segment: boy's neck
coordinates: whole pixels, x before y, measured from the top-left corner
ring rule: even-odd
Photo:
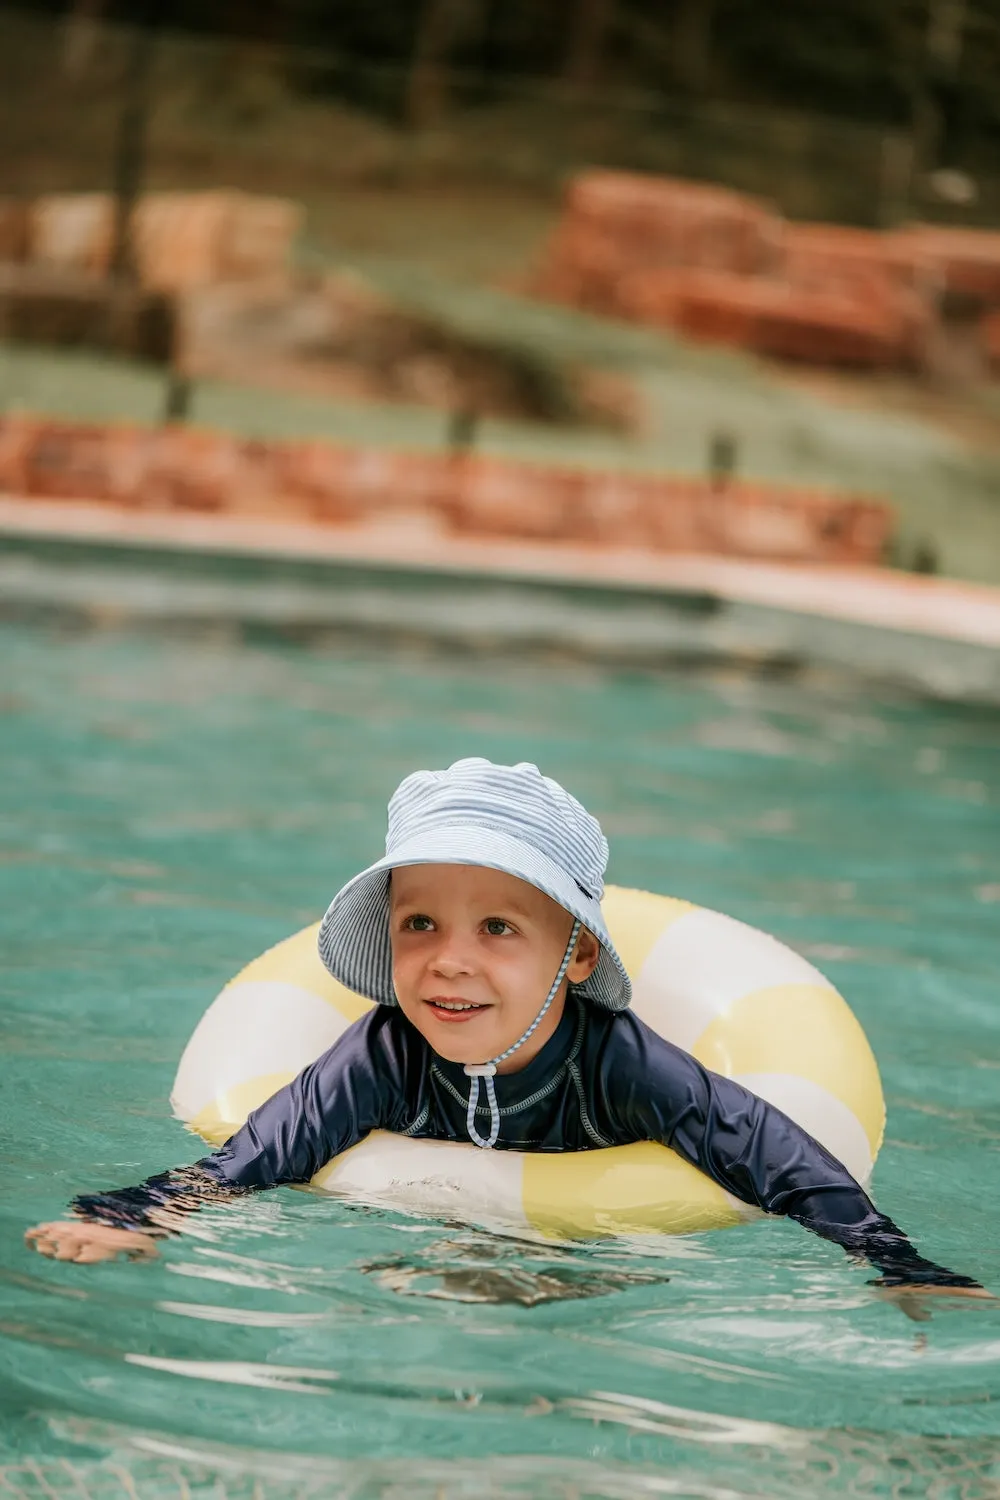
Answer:
[[[497,1065],[497,1074],[504,1075],[518,1073],[530,1065],[557,1031],[565,1010],[568,990],[564,987],[560,994],[556,996],[542,1021],[534,1033],[508,1058]]]

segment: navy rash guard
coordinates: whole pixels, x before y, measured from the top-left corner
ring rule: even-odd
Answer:
[[[786,1115],[735,1082],[708,1071],[689,1054],[666,1041],[629,1011],[613,1013],[594,1007],[571,993],[555,1033],[524,1069],[494,1078],[502,1128],[494,1149],[559,1152],[584,1150],[650,1140],[670,1147],[738,1199],[770,1213],[783,1214],[879,1267],[887,1284],[977,1285],[921,1258],[893,1222],[878,1211],[844,1166]],[[412,1137],[465,1142],[469,1080],[461,1066],[440,1058],[396,1007],[377,1006],[351,1026],[330,1049],[260,1107],[220,1150],[192,1166],[161,1174],[136,1187],[73,1199],[76,1214],[113,1226],[164,1232],[160,1211],[188,1212],[207,1202],[278,1185],[306,1182],[328,1161],[377,1128]],[[488,1130],[490,1107],[482,1102],[476,1112]]]

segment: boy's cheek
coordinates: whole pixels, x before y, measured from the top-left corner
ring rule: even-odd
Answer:
[[[414,1020],[420,1008],[419,1003],[414,1001],[412,997],[412,991],[406,982],[405,976],[394,976],[394,988],[398,1003],[400,1007],[409,1020]]]
[[[419,966],[414,963],[411,957],[408,962],[406,953],[394,953],[394,957],[392,973],[395,993],[400,1000],[413,996],[416,991],[416,983],[419,977]]]

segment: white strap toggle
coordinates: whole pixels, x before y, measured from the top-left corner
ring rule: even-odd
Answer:
[[[474,1065],[470,1064],[464,1065],[464,1073],[471,1078],[492,1077],[496,1075],[497,1071],[496,1066],[492,1061],[481,1065]]]
[[[471,1071],[470,1091],[467,1109],[467,1128],[470,1138],[474,1144],[482,1149],[492,1149],[498,1138],[500,1130],[500,1117],[493,1079],[496,1069],[491,1063],[482,1067],[477,1067]],[[491,1116],[491,1129],[488,1137],[481,1136],[475,1126],[475,1113],[478,1105],[481,1085],[480,1078],[485,1078],[488,1104]]]

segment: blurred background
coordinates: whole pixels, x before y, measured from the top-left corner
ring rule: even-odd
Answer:
[[[1000,0],[116,0],[0,6],[0,1028],[8,1085],[0,1199],[0,1496],[119,1500],[646,1496],[997,1500],[1000,1357],[996,1307],[970,1303],[916,1326],[827,1245],[784,1222],[670,1240],[541,1246],[281,1191],[208,1222],[149,1266],[50,1264],[24,1248],[26,1226],[61,1215],[74,1193],[133,1182],[202,1151],[168,1106],[177,1060],[211,997],[258,952],[310,921],[382,844],[384,803],[402,775],[469,755],[538,762],[602,818],[617,884],[675,893],[770,931],[821,967],[854,1008],[883,1069],[889,1126],[875,1181],[880,1203],[931,1257],[1000,1290],[997,1244],[1000,562]]]
[[[743,0],[508,0],[270,1],[264,4],[79,1],[0,9],[0,404],[0,486],[11,494],[356,524],[405,515],[412,530],[809,562],[870,563],[988,582],[1000,581],[1000,20],[999,0],[842,0],[761,8]],[[399,458],[372,470],[372,452]]]

